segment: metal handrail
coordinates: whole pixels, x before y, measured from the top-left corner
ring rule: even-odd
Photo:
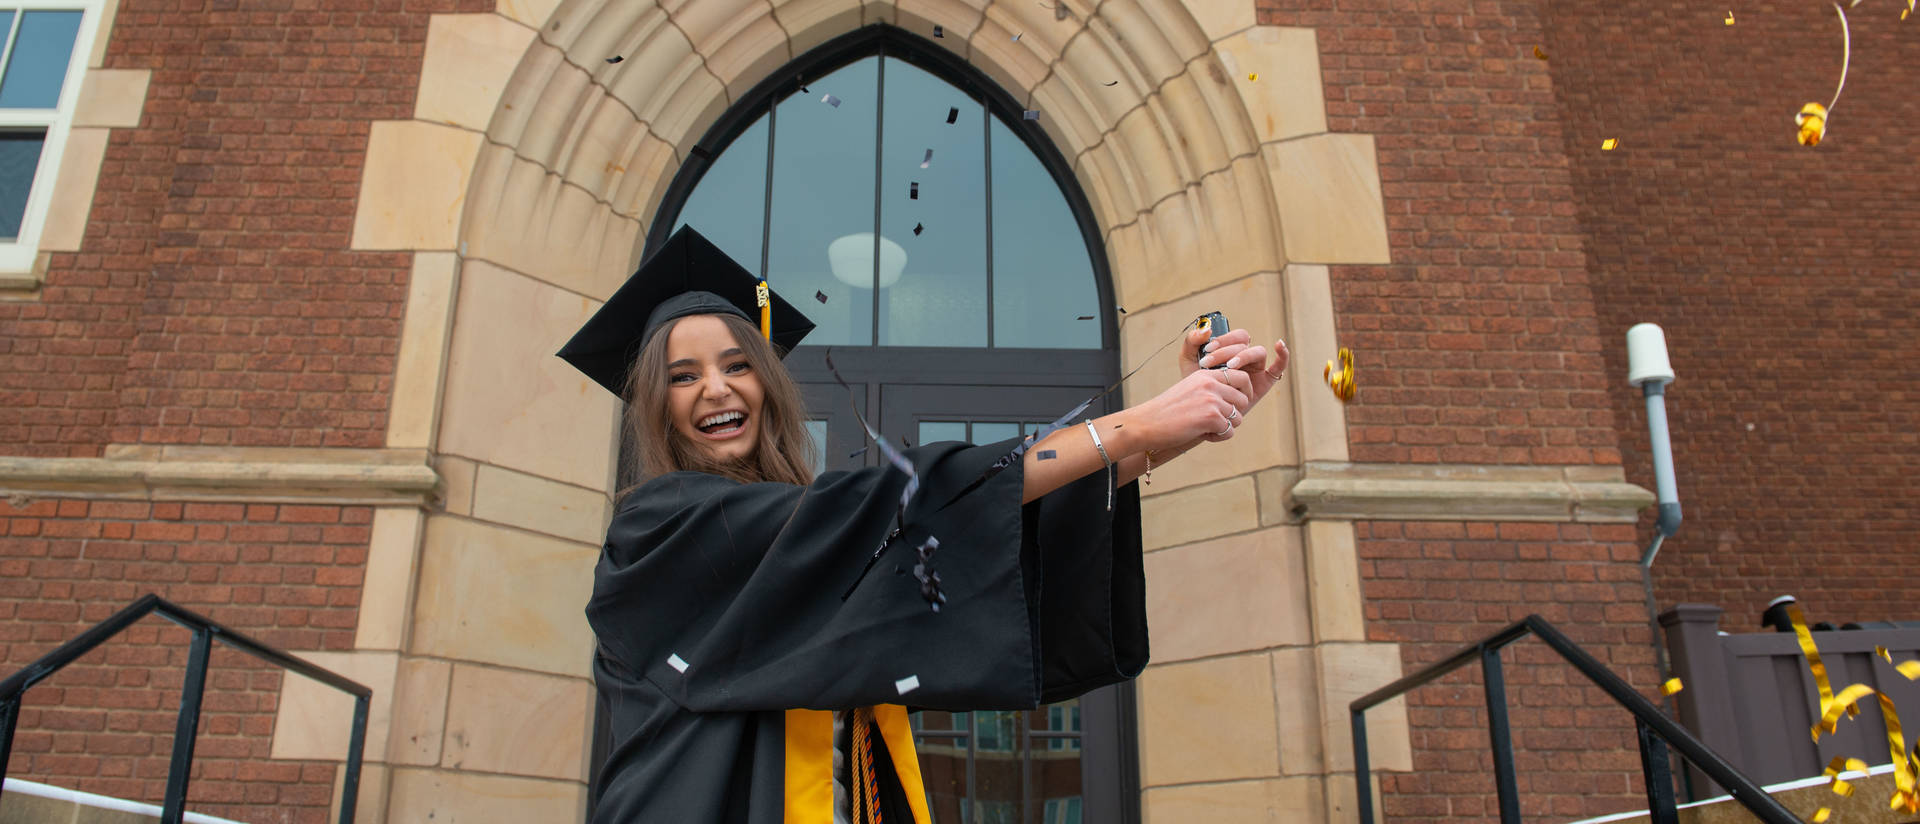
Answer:
[[[1669,744],[1729,791],[1733,798],[1767,824],[1801,824],[1801,820],[1756,784],[1657,708],[1633,688],[1538,615],[1530,615],[1499,632],[1440,661],[1350,702],[1360,820],[1364,824],[1373,824],[1374,816],[1364,711],[1439,678],[1479,658],[1483,666],[1500,815],[1503,824],[1517,824],[1520,820],[1517,785],[1508,723],[1504,681],[1499,654],[1501,648],[1531,634],[1537,637],[1635,717],[1650,816],[1653,824],[1675,824],[1678,819],[1666,749],[1660,742]]]
[[[372,689],[226,627],[153,594],[148,594],[0,682],[0,777],[6,773],[19,712],[27,690],[149,614],[156,614],[192,631],[193,636],[178,715],[164,802],[160,819],[161,824],[181,824],[212,643],[216,640],[286,670],[302,675],[352,695],[355,701],[338,823],[353,822]]]

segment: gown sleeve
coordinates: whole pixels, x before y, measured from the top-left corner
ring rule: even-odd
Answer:
[[[825,474],[809,486],[738,482],[699,473],[673,473],[649,481],[623,501],[609,529],[586,613],[605,651],[680,706],[695,712],[849,708],[886,703],[955,710],[1030,708],[1132,677],[1146,664],[1147,648],[1137,494],[1133,485],[1120,489],[1109,512],[1107,472],[1096,472],[1023,507],[1021,462],[973,485],[1016,441],[977,447],[945,442],[907,450],[922,483],[907,514],[905,531],[861,574],[895,525],[905,474],[888,466]],[[932,560],[948,600],[937,614],[929,608],[911,571],[927,534],[940,539]]]

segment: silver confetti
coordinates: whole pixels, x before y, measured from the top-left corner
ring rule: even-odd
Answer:
[[[822,102],[836,108],[840,107],[841,100],[829,92],[822,97]]]

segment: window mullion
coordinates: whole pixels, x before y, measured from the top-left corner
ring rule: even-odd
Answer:
[[[8,69],[11,54],[14,49],[26,10],[25,8],[15,8],[12,23],[8,32],[4,48],[0,48],[0,83],[4,83]]]

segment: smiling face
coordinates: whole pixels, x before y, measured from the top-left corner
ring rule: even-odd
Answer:
[[[670,329],[666,343],[667,371],[667,403],[673,429],[684,439],[716,460],[742,461],[752,457],[760,441],[761,415],[764,393],[762,383],[729,328],[717,315],[696,315],[681,319]]]

